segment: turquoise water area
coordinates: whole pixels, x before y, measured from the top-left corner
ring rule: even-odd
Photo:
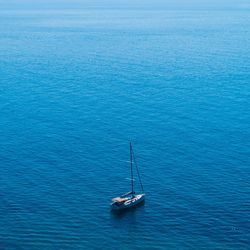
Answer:
[[[136,5],[116,6],[115,1],[109,6],[97,1],[91,5],[78,2],[76,6],[60,5],[58,0],[47,5],[13,4],[1,1],[0,18],[0,160],[0,250],[76,249],[248,249],[250,240],[250,186],[249,182],[250,148],[250,8],[244,5],[205,9],[179,8],[162,3],[158,6],[152,3],[145,6],[138,1]],[[109,212],[110,199],[129,190],[129,140],[133,142],[146,194],[145,206],[117,215]]]

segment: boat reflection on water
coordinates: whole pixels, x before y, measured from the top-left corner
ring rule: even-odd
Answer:
[[[127,217],[131,218],[131,216],[134,217],[134,221],[136,218],[136,214],[138,213],[134,213],[137,211],[139,213],[143,212],[145,207],[144,208],[145,202],[145,200],[143,200],[143,201],[134,206],[130,207],[126,209],[118,210],[111,210],[110,213],[112,218],[115,219],[121,219]]]

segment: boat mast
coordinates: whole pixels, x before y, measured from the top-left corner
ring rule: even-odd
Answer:
[[[140,184],[142,192],[144,192],[144,188],[143,187],[141,178],[138,167],[136,159],[134,153],[133,149],[132,152],[134,164],[136,168],[137,174]]]
[[[131,183],[132,191],[132,195],[134,195],[134,185],[133,180],[134,182],[133,177],[133,169],[132,156],[133,152],[132,154],[132,144],[130,141],[130,160],[131,174]]]

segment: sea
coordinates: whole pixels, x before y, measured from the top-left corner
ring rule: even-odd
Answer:
[[[167,1],[113,1],[109,0],[77,1],[54,0],[36,1],[0,0],[0,208],[0,250],[36,250],[105,249],[136,250],[166,249],[245,250],[250,248],[250,6],[244,1],[221,1],[199,5]],[[111,199],[130,190],[129,141],[132,143],[147,198],[142,206],[119,213],[110,212]],[[135,175],[136,193],[141,192]]]

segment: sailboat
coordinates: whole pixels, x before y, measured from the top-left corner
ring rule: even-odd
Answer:
[[[136,206],[137,205],[145,200],[145,195],[142,183],[137,164],[135,158],[132,146],[132,144],[130,141],[130,164],[131,184],[131,191],[120,196],[112,199],[111,208],[111,210],[121,210]],[[135,166],[137,174],[139,180],[142,192],[141,194],[136,194],[134,188],[134,171],[133,169]]]

